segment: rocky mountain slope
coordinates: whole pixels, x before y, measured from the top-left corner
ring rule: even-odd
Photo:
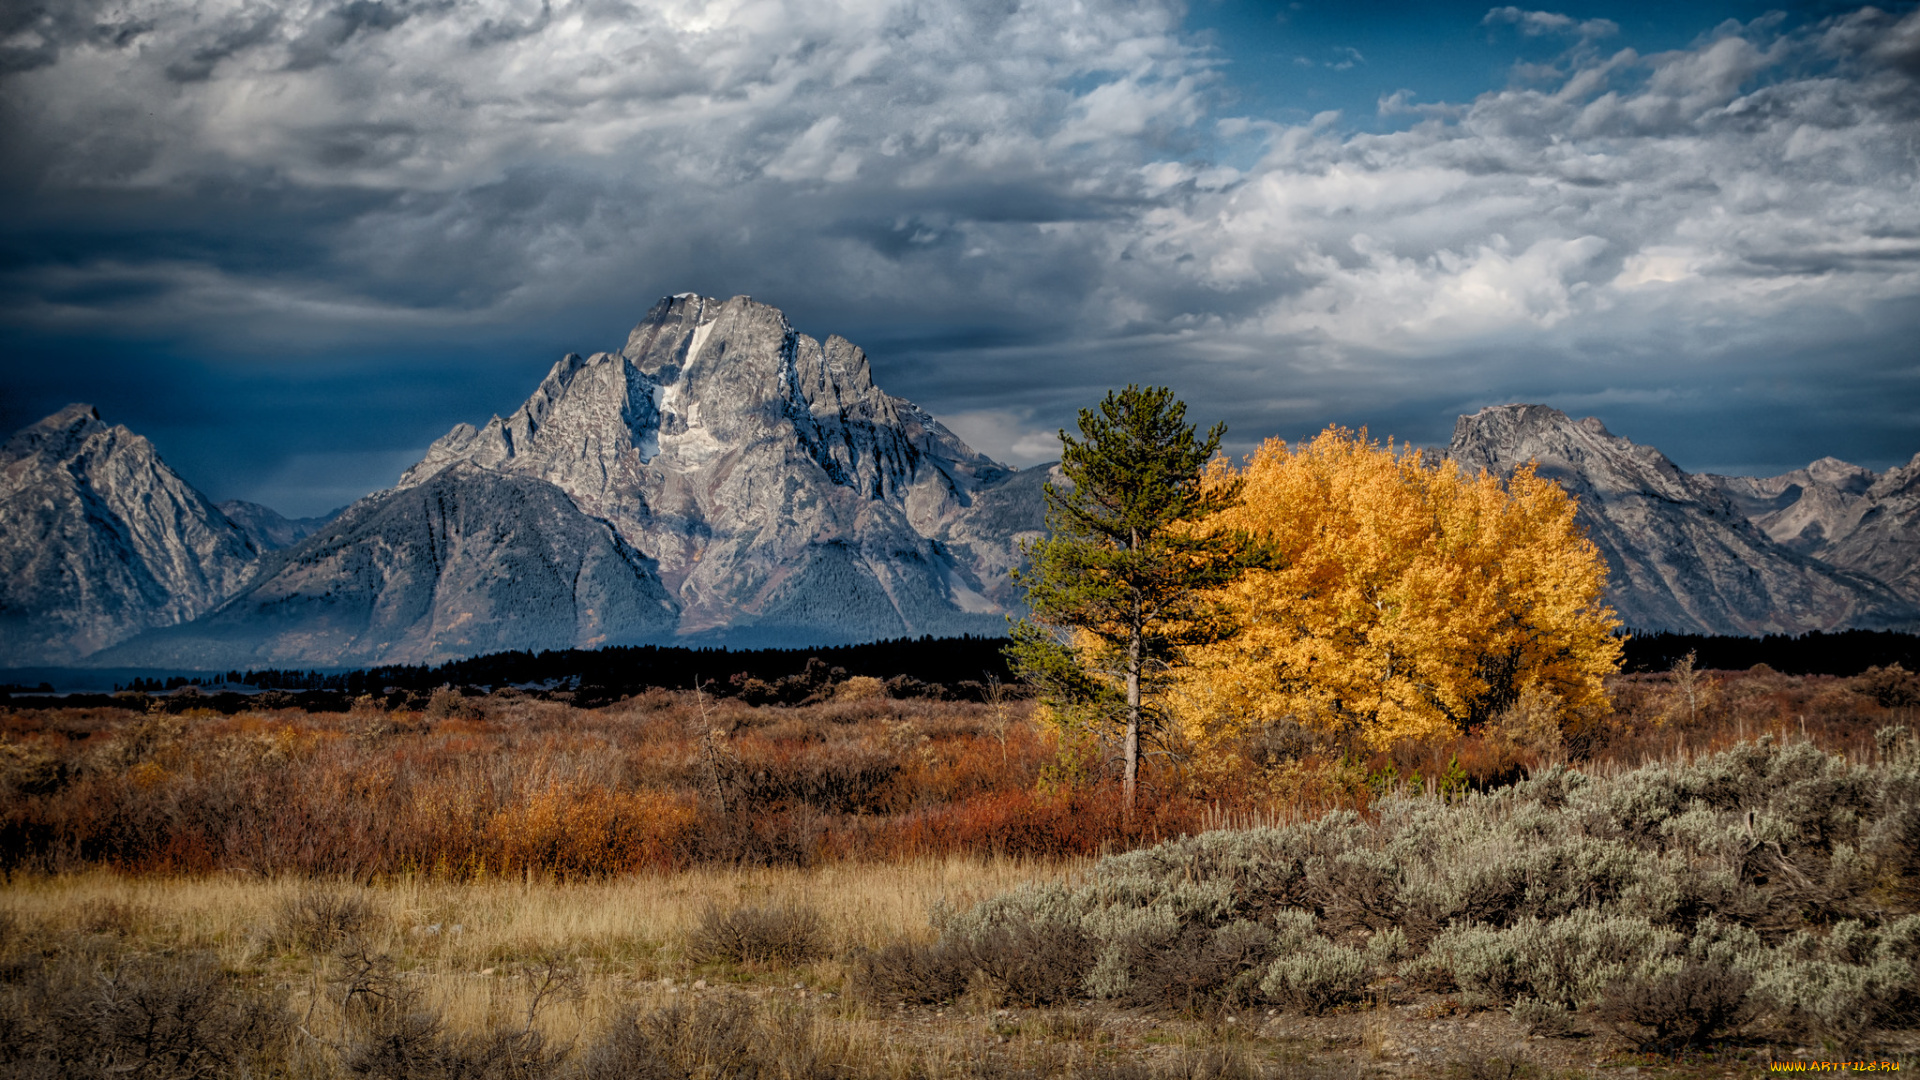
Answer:
[[[742,296],[722,301],[685,294],[662,300],[634,330],[621,352],[562,359],[519,411],[477,429],[461,424],[431,447],[425,459],[402,477],[402,487],[420,482],[455,462],[547,480],[652,558],[680,610],[680,634],[773,644],[1001,630],[1007,596],[998,572],[1013,541],[1006,528],[978,538],[962,523],[978,496],[1010,481],[1014,472],[975,452],[920,408],[875,387],[864,352],[837,335],[822,342],[794,331],[780,311]],[[942,540],[957,528],[969,538],[964,554]],[[1023,520],[1012,531],[1039,526]]]
[[[0,449],[0,658],[0,666],[67,663],[150,628],[172,625],[200,615],[237,590],[250,575],[261,551],[246,534],[162,461],[150,441],[121,426],[107,426],[90,405],[75,404],[14,434]]]
[[[345,508],[339,508],[329,514],[313,517],[290,519],[264,505],[242,500],[229,500],[214,504],[225,516],[243,531],[262,553],[291,546],[311,535],[339,516]]]
[[[392,663],[427,663],[509,649],[582,647],[656,640],[672,634],[677,614],[650,561],[623,541],[607,523],[582,513],[555,486],[533,478],[500,473],[463,463],[437,472],[423,482],[368,497],[300,544],[267,556],[255,581],[207,615],[186,625],[148,634],[100,655],[99,661],[116,666],[173,667],[312,665],[336,667]]]
[[[1865,494],[1869,505],[1849,533],[1837,537],[1814,552],[1819,558],[1841,567],[1873,575],[1916,604],[1920,604],[1920,453],[1904,465],[1879,476]]]
[[[1827,457],[1802,469],[1771,478],[1706,476],[1731,498],[1749,520],[1775,541],[1833,566],[1873,576],[1916,604],[1920,604],[1920,456],[1880,476],[1867,469]]]
[[[1850,627],[1911,627],[1920,622],[1920,608],[1873,575],[1825,562],[1778,540],[1749,518],[1765,519],[1791,508],[1778,502],[1786,486],[1727,484],[1723,478],[1687,474],[1657,450],[1612,435],[1598,419],[1571,420],[1564,412],[1538,404],[1491,407],[1459,419],[1447,454],[1464,465],[1504,475],[1530,461],[1580,499],[1579,519],[1610,565],[1610,600],[1628,626],[1688,632],[1730,634],[1794,633]],[[1840,463],[1815,463],[1834,495],[1817,506],[1841,518],[1847,517],[1842,495],[1860,480]]]
[[[563,358],[513,414],[451,429],[397,483],[328,518],[293,521],[251,503],[213,505],[164,465],[147,441],[77,405],[14,435],[0,454],[0,666],[72,662],[150,667],[341,666],[435,661],[493,651],[666,641],[739,645],[827,644],[906,635],[999,632],[1020,598],[1008,577],[1022,540],[1041,533],[1048,468],[1013,471],[975,452],[923,410],[876,387],[865,354],[842,338],[811,339],[766,304],[682,294],[659,302],[617,351]],[[1633,627],[1741,634],[1863,627],[1920,627],[1920,459],[1880,476],[1829,458],[1779,478],[1690,476],[1661,454],[1545,406],[1509,405],[1459,418],[1449,455],[1503,474],[1530,460],[1581,499],[1580,519],[1612,567],[1611,600]]]
[[[745,645],[821,644],[920,634],[998,633],[1017,598],[1007,576],[1020,540],[1042,528],[1044,469],[1015,472],[973,451],[926,412],[875,387],[865,354],[841,337],[817,340],[794,331],[780,311],[742,296],[723,301],[683,293],[656,304],[620,351],[562,358],[517,411],[479,427],[461,424],[434,443],[394,490],[370,497],[300,542],[265,559],[255,583],[194,624],[149,634],[97,659],[119,665],[351,664],[426,661],[499,649],[576,647],[667,639]]]

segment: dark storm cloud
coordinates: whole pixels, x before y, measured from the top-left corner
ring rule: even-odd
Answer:
[[[33,70],[57,63],[63,50],[81,46],[109,49],[125,49],[155,27],[153,21],[94,0],[70,0],[64,3],[45,3],[38,0],[6,0],[0,3],[0,76]]]
[[[1112,384],[1138,379],[1173,383],[1202,417],[1226,416],[1241,443],[1340,422],[1442,443],[1456,411],[1520,397],[1553,401],[1715,466],[1792,464],[1828,451],[1891,461],[1915,406],[1912,308],[1920,285],[1920,191],[1915,191],[1920,18],[1863,10],[1810,26],[1725,25],[1678,51],[1640,55],[1607,20],[1496,7],[1484,33],[1557,42],[1567,51],[1472,101],[1379,107],[1420,119],[1405,130],[1354,134],[1330,114],[1299,125],[1231,114],[1219,54],[1184,34],[1176,6],[923,3],[822,5],[536,0],[149,3],[0,10],[13,73],[5,78],[0,311],[20,357],[55,367],[4,376],[0,423],[14,427],[73,398],[107,398],[209,488],[309,513],[457,422],[512,408],[559,351],[612,348],[657,295],[748,293],[784,308],[806,333],[843,333],[869,348],[884,386],[929,405],[992,453],[1039,461],[1054,429]]]
[[[264,11],[218,29],[209,42],[187,48],[185,55],[166,64],[163,70],[168,78],[180,82],[202,81],[210,78],[219,63],[271,40],[280,23],[279,15],[272,11]]]

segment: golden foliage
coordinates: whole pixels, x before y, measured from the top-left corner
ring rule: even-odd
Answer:
[[[1216,518],[1214,528],[1247,530],[1274,543],[1277,569],[1256,571],[1216,594],[1244,623],[1240,636],[1224,644],[1193,650],[1179,699],[1183,722],[1203,745],[1252,726],[1290,719],[1310,729],[1383,748],[1400,739],[1439,736],[1495,718],[1532,689],[1531,702],[1553,694],[1568,715],[1606,707],[1602,677],[1618,668],[1621,651],[1613,612],[1603,605],[1606,564],[1574,522],[1575,502],[1555,484],[1524,467],[1505,484],[1489,475],[1466,476],[1450,460],[1433,463],[1416,450],[1396,450],[1344,429],[1331,428],[1296,449],[1275,438],[1258,449],[1240,471],[1216,460],[1210,475],[1215,483],[1244,479],[1243,503]]]

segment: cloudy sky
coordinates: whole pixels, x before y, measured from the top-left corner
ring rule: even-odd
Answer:
[[[883,387],[922,403],[987,452],[1022,465],[1052,456],[1051,433],[1111,386],[1135,380],[1174,385],[1199,420],[1227,419],[1239,450],[1270,434],[1296,439],[1335,421],[1426,444],[1445,442],[1457,414],[1502,401],[1544,401],[1665,450],[1687,469],[1772,474],[1829,453],[1881,469],[1920,452],[1920,13],[1912,6],[1775,6],[1732,0],[1530,8],[1451,3],[888,0],[0,0],[0,427],[8,431],[77,399],[153,438],[176,468],[215,498],[248,497],[293,514],[317,513],[387,484],[450,425],[512,410],[562,352],[613,348],[659,295],[745,293],[782,308],[804,333],[841,333],[868,349]]]

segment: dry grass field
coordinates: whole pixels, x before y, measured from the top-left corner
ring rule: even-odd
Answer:
[[[0,920],[14,964],[28,950],[80,956],[108,972],[155,957],[179,963],[201,956],[253,995],[281,1001],[295,1022],[281,1066],[306,1076],[354,1072],[355,1054],[377,1039],[354,999],[384,994],[403,999],[406,1011],[435,1019],[439,1051],[525,1029],[538,1032],[546,1053],[589,1047],[627,1013],[654,1014],[677,1005],[724,1010],[731,1002],[789,1023],[805,1020],[810,1046],[861,1062],[859,1075],[908,1076],[938,1074],[966,1040],[921,1039],[905,1044],[844,997],[848,958],[902,939],[931,937],[926,914],[937,901],[962,906],[1034,880],[1073,881],[1085,866],[947,859],[899,865],[852,865],[813,869],[697,869],[582,883],[399,880],[374,886],[300,880],[138,878],[99,873],[17,880],[0,895]],[[700,955],[702,919],[744,908],[816,915],[799,952],[781,960],[741,961]]]

